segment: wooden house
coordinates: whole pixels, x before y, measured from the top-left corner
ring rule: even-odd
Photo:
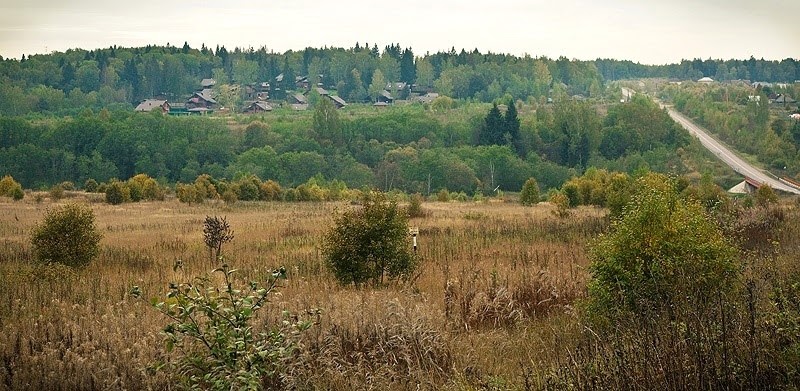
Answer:
[[[213,93],[211,89],[206,89],[194,93],[189,99],[186,103],[187,111],[205,111],[213,109],[217,104],[213,97]],[[192,110],[194,109],[206,109],[204,110]]]
[[[245,113],[258,113],[269,112],[273,110],[273,107],[266,102],[262,101],[256,101],[251,103],[242,111]]]
[[[154,110],[159,110],[163,113],[169,113],[170,109],[170,105],[167,100],[153,99],[146,99],[141,102],[135,109],[135,111],[140,112],[150,112]]]

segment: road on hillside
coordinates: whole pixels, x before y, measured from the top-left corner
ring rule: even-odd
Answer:
[[[708,131],[693,122],[688,118],[671,107],[657,101],[661,108],[666,108],[671,118],[682,126],[694,136],[699,139],[702,145],[735,171],[741,175],[751,178],[760,183],[765,183],[774,189],[794,194],[800,194],[800,189],[789,185],[779,180],[773,175],[759,169],[746,162],[740,158],[732,151],[711,136]],[[622,87],[622,94],[627,100],[637,92],[628,88]]]
[[[706,130],[692,122],[692,121],[682,114],[670,107],[660,104],[662,107],[666,107],[668,112],[672,119],[681,125],[686,129],[694,136],[699,139],[703,146],[710,151],[739,174],[753,179],[758,182],[767,184],[774,189],[794,194],[800,194],[800,189],[790,186],[771,175],[751,165],[740,158],[734,153],[708,134]]]

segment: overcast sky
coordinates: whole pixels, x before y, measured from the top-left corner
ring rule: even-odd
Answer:
[[[357,43],[377,44],[381,48],[391,43],[413,48],[416,55],[454,48],[521,55],[576,58],[586,60],[601,58],[627,59],[647,64],[661,64],[696,58],[746,59],[752,56],[768,59],[800,58],[800,0],[610,0],[602,2],[583,0],[514,0],[492,1],[438,0],[341,0],[337,1],[287,0],[191,0],[156,1],[76,0],[0,0],[0,56],[19,59],[22,54],[46,53],[74,48],[97,49],[111,46],[182,45],[186,40],[192,47],[224,45],[228,48],[265,47],[276,52],[326,46],[350,47]]]

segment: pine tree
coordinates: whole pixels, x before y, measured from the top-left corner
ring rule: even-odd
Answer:
[[[414,83],[416,80],[416,67],[414,61],[414,55],[411,49],[409,48],[403,51],[400,63],[400,79],[404,82],[410,84]]]
[[[478,145],[500,145],[504,144],[503,136],[503,132],[505,125],[503,116],[495,103],[488,113],[480,130],[478,138]]]
[[[521,142],[520,129],[520,122],[514,100],[513,98],[508,101],[508,108],[503,120],[504,124],[503,129],[503,135],[506,142],[511,144],[520,156],[524,156],[524,149]]]

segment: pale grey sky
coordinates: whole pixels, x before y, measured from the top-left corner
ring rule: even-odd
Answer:
[[[324,46],[352,47],[356,42],[376,44],[381,48],[391,43],[413,48],[417,55],[452,48],[524,55],[573,58],[591,60],[600,57],[632,60],[648,64],[661,64],[696,58],[744,59],[753,56],[767,59],[800,58],[800,0],[609,0],[601,2],[582,0],[512,0],[475,2],[460,0],[403,0],[399,1],[355,0],[324,1],[302,0],[192,0],[162,1],[70,0],[0,0],[0,56],[19,59],[22,54],[45,53],[73,48],[95,49],[115,45],[128,47],[152,44],[181,46],[185,40],[193,47],[224,45],[229,49],[265,46],[277,52]]]

